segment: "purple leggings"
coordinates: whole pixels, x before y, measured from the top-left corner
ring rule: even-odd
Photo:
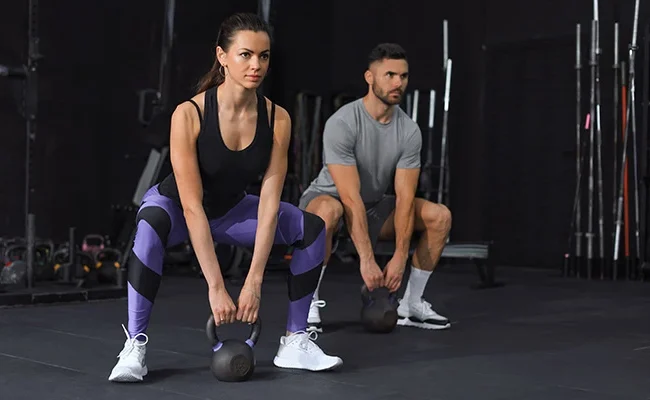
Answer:
[[[152,309],[161,279],[165,249],[179,244],[188,239],[189,235],[181,208],[169,198],[161,195],[155,185],[144,196],[137,217],[137,231],[128,266],[128,330],[131,336],[146,332]],[[291,332],[306,330],[310,304],[317,285],[325,254],[325,224],[319,217],[301,210],[295,206],[285,202],[281,202],[278,213],[278,221],[274,243],[294,246],[288,281],[289,291],[289,308],[286,329]],[[257,226],[258,196],[246,195],[241,201],[222,217],[208,221],[215,242],[222,244],[253,248]]]

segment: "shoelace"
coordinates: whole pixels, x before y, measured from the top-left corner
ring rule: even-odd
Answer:
[[[292,335],[300,335],[300,337],[293,340],[300,340],[299,345],[300,348],[306,351],[309,351],[311,347],[316,345],[313,342],[317,340],[319,334],[315,331],[305,332],[307,331],[297,331]]]
[[[430,303],[423,299],[425,298],[421,298],[420,300],[424,307],[428,307],[430,310],[432,307],[431,303]]]
[[[432,304],[427,301],[423,298],[420,298],[420,302],[418,303],[410,303],[410,304],[419,306],[420,310],[419,311],[425,314],[429,314],[440,315],[432,309]],[[400,304],[406,299],[401,299],[399,300]]]
[[[123,349],[116,358],[120,358],[127,355],[131,353],[135,347],[140,347],[145,346],[148,342],[148,337],[145,333],[140,333],[135,336],[131,338],[128,331],[122,323],[122,327],[126,336],[128,340],[127,343]],[[144,342],[141,342],[136,339],[140,336],[143,336],[145,340]]]
[[[426,315],[430,315],[432,317],[441,316],[432,308],[432,304],[421,298],[422,309],[422,313]]]
[[[311,306],[316,306],[314,307],[322,308],[326,306],[326,301],[322,300],[314,300],[311,302]]]

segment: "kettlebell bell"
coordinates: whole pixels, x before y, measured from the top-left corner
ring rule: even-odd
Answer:
[[[394,294],[389,293],[388,288],[382,287],[376,289],[371,292],[364,284],[361,290],[362,301],[361,320],[362,324],[367,331],[375,333],[390,333],[396,326],[398,317],[397,310],[397,302]]]
[[[250,335],[248,339],[244,341],[236,339],[229,339],[221,341],[217,335],[214,316],[210,315],[207,323],[206,330],[207,335],[212,344],[212,355],[211,370],[215,378],[220,381],[231,382],[239,382],[248,380],[252,375],[255,368],[256,362],[253,348],[257,342],[261,332],[261,321],[259,317],[252,326]]]

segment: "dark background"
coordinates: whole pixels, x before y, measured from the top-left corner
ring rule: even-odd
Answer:
[[[368,51],[380,41],[400,42],[409,53],[411,73],[410,89],[437,90],[436,133],[441,130],[444,77],[442,70],[442,19],[449,19],[450,55],[454,62],[449,123],[453,226],[453,241],[494,241],[495,260],[498,264],[558,268],[567,245],[575,181],[575,23],[583,24],[583,115],[588,112],[589,81],[588,52],[592,3],[583,0],[531,2],[508,0],[457,0],[452,2],[351,0],[319,2],[275,0],[273,6],[275,40],[269,85],[271,98],[292,113],[297,92],[306,89],[330,98],[343,91],[360,96],[367,90],[362,76]],[[45,58],[40,62],[38,131],[33,156],[33,211],[37,217],[37,236],[65,240],[68,227],[76,226],[80,234],[110,231],[114,216],[110,205],[129,203],[152,144],[145,129],[137,122],[137,90],[157,86],[163,2],[154,0],[97,2],[68,0],[40,3],[40,50]],[[236,11],[257,11],[255,0],[219,1],[184,0],[177,4],[171,99],[174,105],[191,95],[193,85],[212,64],[212,51],[221,19]],[[23,193],[25,127],[15,102],[20,83],[0,79],[0,191],[0,236],[23,235],[24,227]],[[627,45],[631,39],[634,1],[600,1],[602,63],[602,86],[606,230],[611,233],[612,103],[613,21],[621,21],[621,59],[627,59]],[[27,1],[14,1],[4,5],[0,14],[0,64],[20,65],[27,59]],[[642,63],[645,50],[640,47],[637,59],[637,105],[640,154],[645,159],[645,135],[641,126]],[[639,28],[640,46],[650,10],[642,7]],[[645,175],[645,162],[640,163],[639,182]],[[643,184],[640,211],[645,209]],[[421,104],[422,115],[429,106]]]

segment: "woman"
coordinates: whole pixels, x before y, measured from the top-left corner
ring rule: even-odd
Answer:
[[[294,245],[289,277],[289,306],[287,327],[274,361],[275,366],[318,371],[331,369],[343,364],[340,358],[326,355],[305,332],[310,303],[320,275],[325,249],[325,226],[322,219],[280,200],[286,174],[291,125],[289,114],[256,92],[268,70],[270,54],[270,33],[264,21],[254,14],[235,14],[223,22],[217,39],[216,58],[211,70],[199,83],[198,94],[176,108],[171,118],[170,153],[173,172],[144,195],[137,217],[137,232],[129,265],[128,291],[129,317],[126,343],[108,380],[115,381],[141,381],[147,373],[145,360],[147,337],[145,333],[161,278],[164,249],[176,245],[189,237],[207,283],[210,306],[217,325],[239,321],[251,323],[257,320],[264,269],[273,243]],[[254,248],[250,269],[238,298],[237,308],[226,290],[212,241]],[[262,175],[263,179],[259,197],[245,194],[245,188]]]

